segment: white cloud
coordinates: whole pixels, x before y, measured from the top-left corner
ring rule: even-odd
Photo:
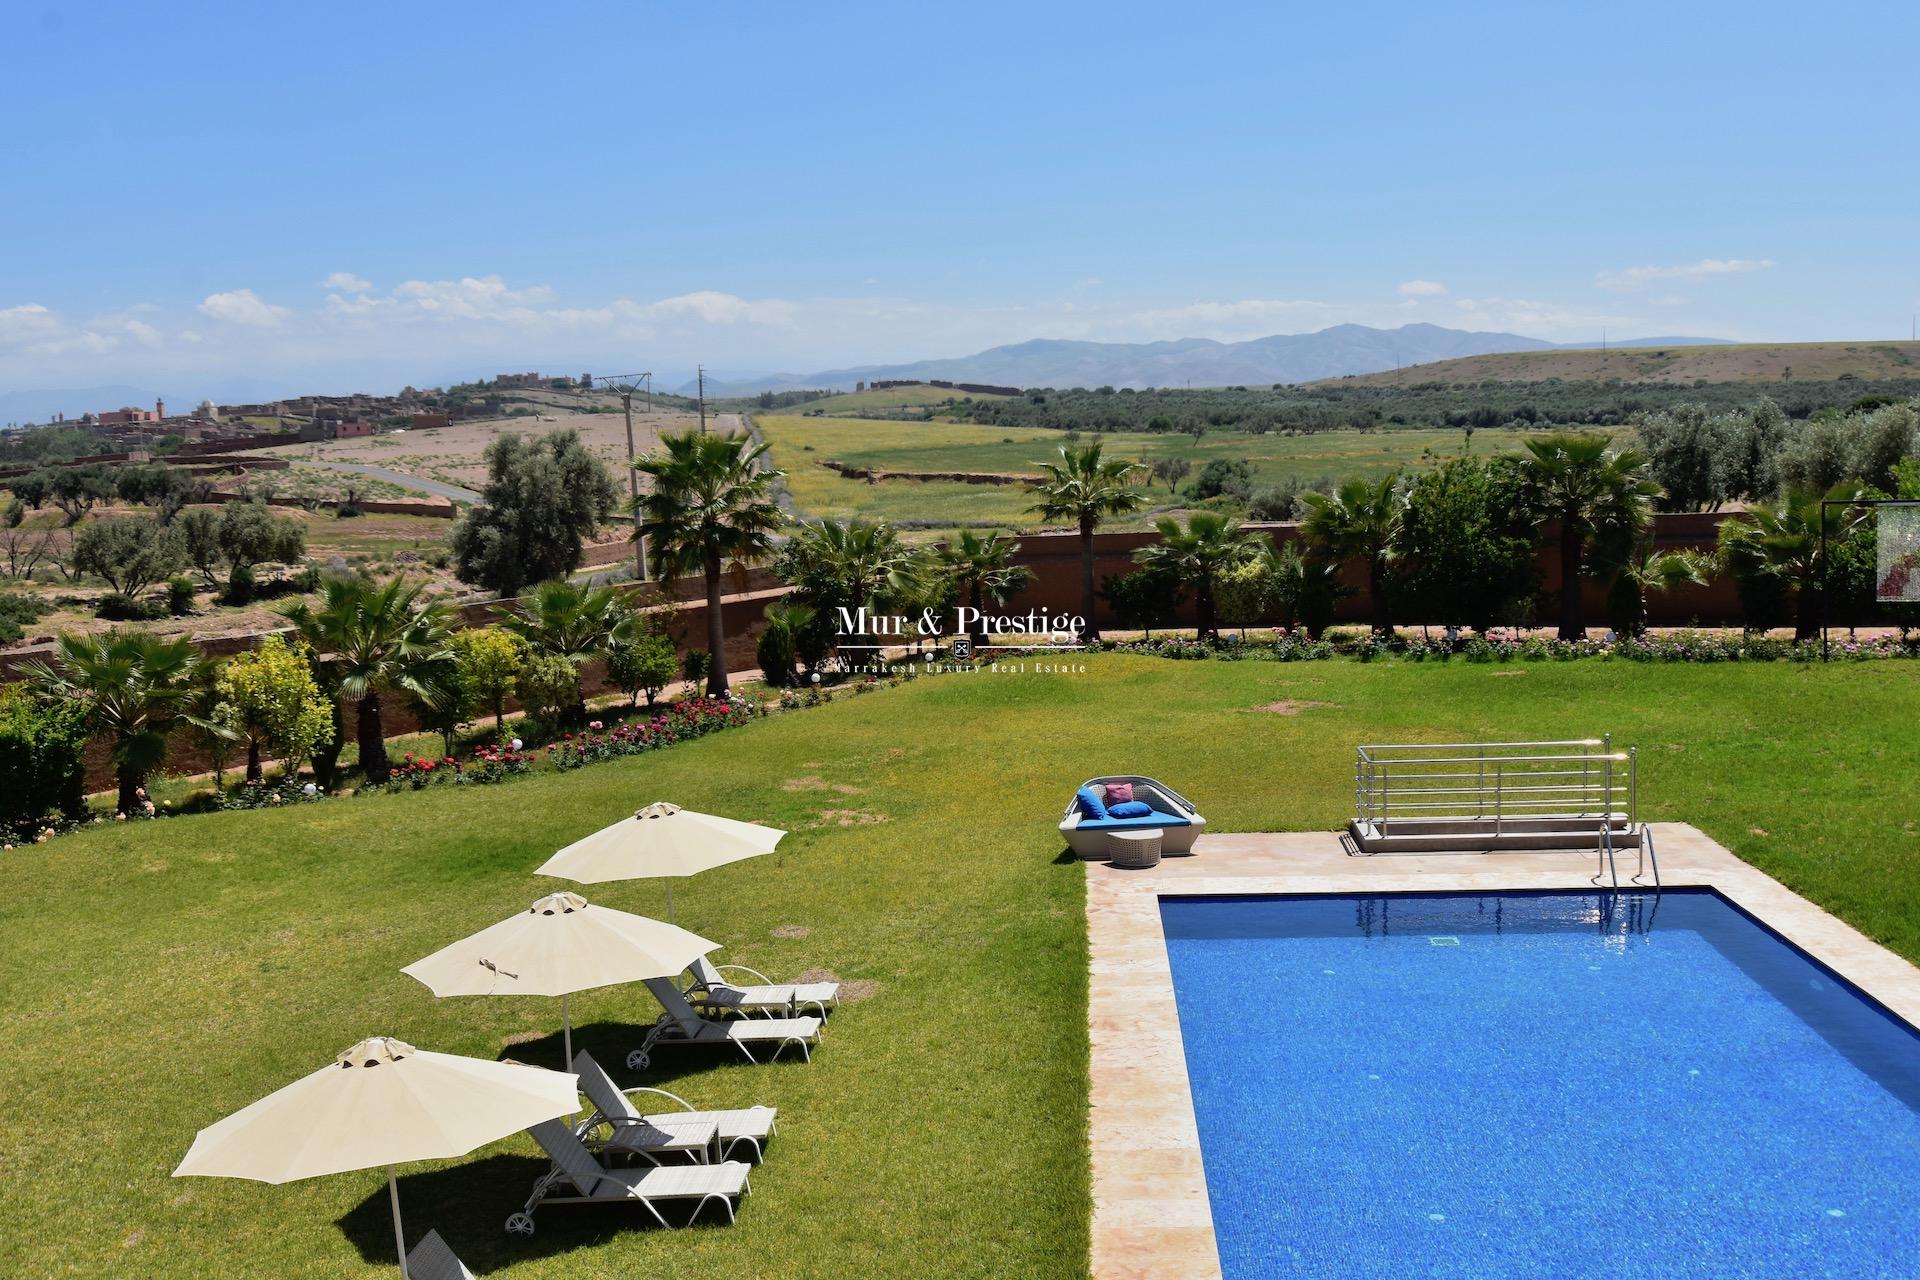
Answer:
[[[1702,259],[1692,263],[1666,266],[1638,266],[1615,271],[1596,272],[1595,285],[1601,288],[1616,291],[1632,291],[1644,288],[1657,281],[1677,280],[1697,283],[1722,275],[1751,273],[1770,269],[1776,265],[1772,259]]]
[[[1103,312],[1090,318],[1096,330],[1104,323],[1108,331],[1153,338],[1208,337],[1220,340],[1241,340],[1286,331],[1289,326],[1327,324],[1334,304],[1314,299],[1245,299],[1241,300],[1196,302],[1168,307]]]
[[[0,310],[0,342],[24,340],[57,332],[60,326],[58,318],[45,306],[37,304],[24,304]]]
[[[1456,299],[1454,306],[1461,314],[1459,323],[1475,329],[1561,340],[1598,339],[1602,325],[1619,333],[1644,325],[1647,321],[1637,316],[1610,313],[1541,300],[1498,297]]]
[[[248,327],[276,327],[291,313],[288,308],[268,303],[260,298],[248,287],[237,290],[212,294],[201,302],[198,309],[210,318]]]
[[[329,290],[355,294],[369,292],[373,287],[370,281],[353,273],[341,271],[332,273],[321,282],[321,288]]]
[[[1442,283],[1428,280],[1416,279],[1401,283],[1397,288],[1402,296],[1410,299],[1439,296],[1448,293],[1447,287]]]
[[[391,287],[350,289],[335,272],[332,288],[313,306],[280,306],[245,288],[211,295],[195,306],[131,307],[89,316],[66,316],[35,303],[0,309],[0,387],[157,380],[184,397],[236,379],[297,391],[389,388],[511,368],[600,368],[642,359],[658,370],[689,368],[698,360],[721,370],[818,369],[956,355],[1035,338],[1129,341],[1199,338],[1233,341],[1354,323],[1394,328],[1421,299],[1401,293],[1365,300],[1270,297],[1189,300],[1111,296],[1111,290],[1064,287],[1056,297],[973,303],[886,296],[855,287],[847,296],[749,297],[717,290],[694,290],[656,299],[616,295],[579,301],[543,284],[518,285],[496,275],[407,280]],[[1674,313],[1649,307],[1639,317],[1605,314],[1606,310],[1517,297],[1447,298],[1446,313],[1458,327],[1502,330],[1551,339],[1597,338],[1602,324],[1618,333],[1672,331]]]

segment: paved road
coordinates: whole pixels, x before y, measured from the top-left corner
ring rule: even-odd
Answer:
[[[366,464],[337,461],[323,461],[301,458],[299,464],[359,474],[421,492],[459,502],[480,502],[483,495],[472,490],[430,479]]]

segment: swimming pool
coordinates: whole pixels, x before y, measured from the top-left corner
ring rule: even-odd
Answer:
[[[1257,1277],[1913,1277],[1920,1274],[1920,1035],[1715,893],[1671,890],[1661,896],[1531,893],[1160,899],[1222,1270],[1229,1280]]]

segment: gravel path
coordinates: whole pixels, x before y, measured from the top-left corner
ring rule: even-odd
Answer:
[[[368,464],[300,458],[299,464],[358,474],[457,502],[477,503],[483,499],[481,494],[469,489]]]

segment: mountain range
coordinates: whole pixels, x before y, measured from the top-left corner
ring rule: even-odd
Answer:
[[[1026,387],[1147,387],[1291,384],[1475,355],[1599,346],[1595,343],[1557,344],[1510,333],[1457,330],[1420,322],[1389,330],[1348,323],[1311,333],[1268,336],[1235,343],[1196,338],[1144,343],[1115,343],[1042,339],[991,348],[973,355],[900,364],[856,366],[809,373],[707,378],[707,393],[714,397],[803,388],[852,389],[856,381],[937,379]],[[1716,344],[1724,339],[1657,336],[1608,344],[1623,347]],[[676,389],[689,395],[695,389],[691,383]]]

